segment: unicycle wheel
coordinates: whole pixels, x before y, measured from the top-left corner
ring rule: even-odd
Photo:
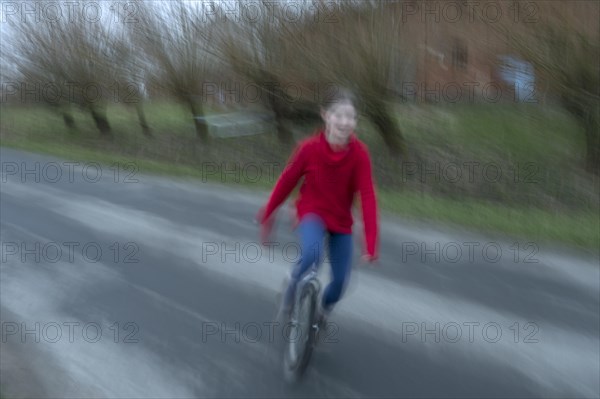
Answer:
[[[313,326],[315,322],[317,305],[318,290],[313,284],[305,284],[297,302],[293,306],[290,320],[284,327],[285,350],[284,351],[284,371],[285,377],[288,382],[296,382],[302,377],[308,365],[314,344],[315,335]]]

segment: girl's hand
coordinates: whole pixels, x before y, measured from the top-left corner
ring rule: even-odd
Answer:
[[[263,245],[269,241],[269,237],[273,228],[274,222],[274,217],[272,216],[267,219],[268,220],[263,221],[265,209],[263,206],[258,212],[256,216],[256,219],[259,225],[259,235],[260,243]]]
[[[378,266],[377,265],[377,258],[372,256],[368,254],[363,254],[361,257],[361,265],[368,265],[372,267]]]
[[[265,246],[267,245],[265,244],[269,242],[269,237],[271,233],[272,225],[273,224],[269,225],[269,223],[265,223],[260,225],[260,241],[261,245]]]

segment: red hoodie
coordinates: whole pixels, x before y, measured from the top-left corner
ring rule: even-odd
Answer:
[[[297,214],[300,220],[308,213],[315,213],[323,219],[328,230],[332,232],[348,234],[352,232],[353,219],[351,209],[355,193],[360,192],[367,253],[376,260],[378,235],[377,214],[377,205],[370,157],[367,147],[353,133],[350,137],[348,146],[341,151],[334,151],[326,139],[324,130],[322,130],[299,143],[278,180],[260,218],[262,224],[270,224],[269,219],[273,213],[285,200],[293,190],[303,175],[304,180],[300,189],[300,194],[296,202]]]

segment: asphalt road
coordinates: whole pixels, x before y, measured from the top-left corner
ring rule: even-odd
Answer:
[[[280,211],[276,242],[271,248],[259,247],[253,216],[268,194],[212,184],[142,175],[125,165],[67,164],[64,160],[1,148],[1,326],[0,387],[5,397],[224,398],[245,397],[600,397],[599,312],[600,278],[598,257],[516,240],[499,241],[461,231],[410,224],[389,215],[381,215],[381,257],[378,268],[355,268],[345,298],[336,309],[324,341],[318,347],[303,384],[287,386],[281,375],[282,326],[272,324],[276,295],[284,275],[298,257],[298,248],[284,211]],[[359,224],[355,236],[357,258],[361,240]],[[323,280],[330,278],[325,264],[321,271]]]

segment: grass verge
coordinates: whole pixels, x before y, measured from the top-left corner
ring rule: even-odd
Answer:
[[[242,173],[236,181],[235,176],[206,173],[196,159],[211,161],[277,160],[282,166],[288,153],[274,141],[272,135],[218,140],[209,152],[196,148],[193,135],[193,124],[185,121],[185,114],[175,107],[158,107],[147,111],[156,138],[149,140],[140,137],[130,111],[119,110],[112,119],[116,138],[108,143],[98,139],[85,115],[77,114],[77,124],[86,127],[76,134],[66,131],[57,115],[41,110],[27,111],[36,117],[25,118],[23,114],[1,119],[1,134],[3,146],[52,155],[78,162],[92,161],[107,164],[135,162],[140,173],[168,176],[189,177],[214,183],[232,184],[258,190],[272,189],[277,174],[250,180]],[[586,251],[598,252],[600,240],[600,224],[597,207],[590,206],[545,208],[458,195],[441,195],[430,190],[419,190],[409,186],[403,189],[382,184],[379,189],[379,201],[382,210],[413,220],[444,223],[490,234],[496,234],[536,242],[555,242]],[[531,159],[533,151],[526,148],[535,148],[535,160],[541,164],[549,151],[554,151],[549,162],[565,162],[581,153],[580,138],[569,141],[559,132],[572,127],[567,119],[558,114],[553,125],[556,129],[545,135],[554,137],[552,146],[545,150],[537,147],[548,137],[538,137],[541,125],[548,130],[552,122],[537,114],[521,119],[510,109],[496,111],[503,120],[514,120],[508,128],[497,127],[493,113],[468,110],[446,111],[447,124],[432,124],[430,117],[409,119],[409,115],[403,115],[402,120],[412,146],[423,153],[463,143],[463,147],[469,146],[471,153],[481,148],[489,153],[488,159],[493,160],[493,148],[507,149],[502,155],[524,160]],[[378,138],[364,125],[365,141],[369,144],[377,168],[379,145]],[[535,132],[517,141],[515,130],[520,124]],[[494,126],[488,138],[480,135],[487,125]],[[394,174],[393,165],[379,165],[388,174]],[[535,187],[547,191],[554,188],[541,184]],[[444,132],[434,130],[439,125],[444,125]],[[576,199],[580,193],[576,192],[571,196]],[[179,121],[167,124],[164,120]],[[443,140],[436,148],[436,140]]]

